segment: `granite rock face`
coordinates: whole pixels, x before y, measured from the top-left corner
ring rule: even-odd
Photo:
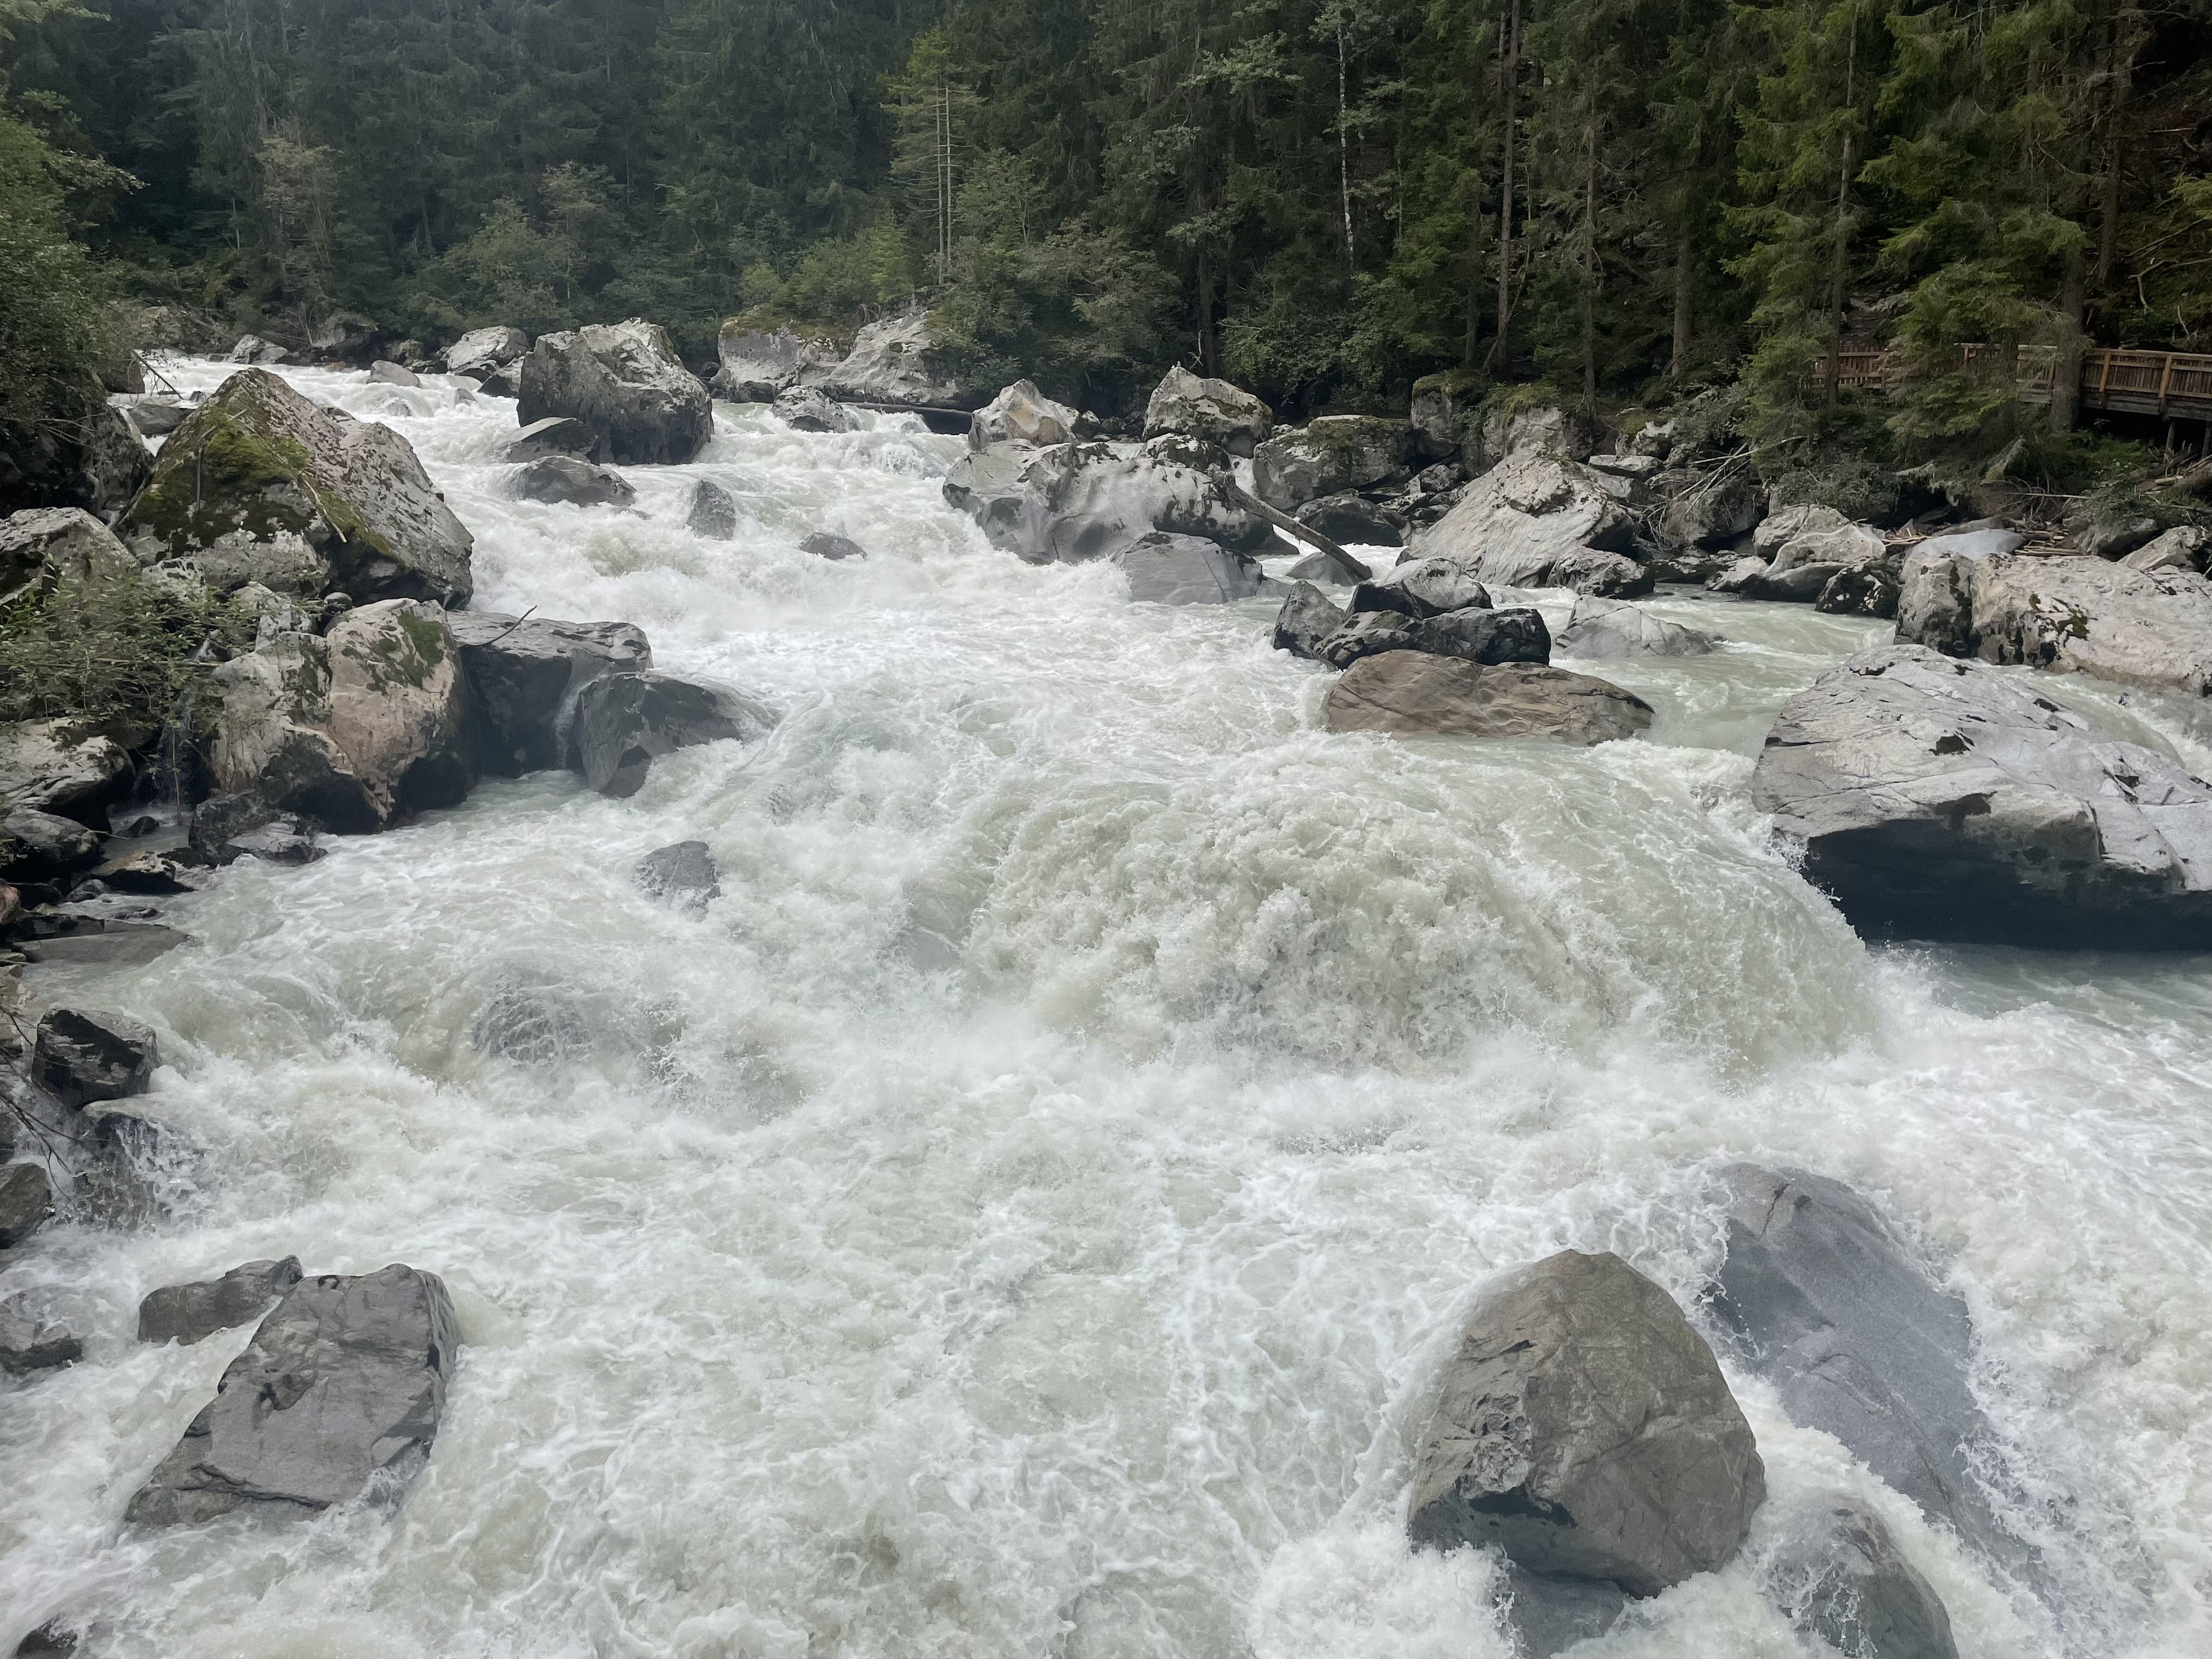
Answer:
[[[214,1399],[195,1417],[179,1443],[128,1503],[125,1519],[142,1525],[191,1524],[241,1511],[277,1518],[302,1518],[359,1498],[393,1502],[425,1466],[438,1432],[459,1340],[446,1286],[435,1275],[397,1264],[360,1277],[326,1275],[301,1280],[263,1322],[248,1346],[224,1372]]]
[[[465,612],[449,620],[468,686],[467,722],[471,755],[479,771],[510,777],[576,764],[572,731],[577,702],[585,685],[608,674],[648,670],[653,665],[650,646],[641,629],[622,623],[575,623]]]
[[[967,441],[971,450],[983,450],[994,443],[1010,442],[1041,447],[1076,440],[1079,411],[1043,396],[1032,382],[1024,379],[1003,389],[993,401],[973,415]]]
[[[1260,500],[1286,512],[1316,499],[1368,487],[1404,477],[1411,434],[1406,423],[1372,416],[1337,416],[1317,417],[1305,428],[1281,433],[1258,445],[1253,453],[1253,492]]]
[[[841,354],[827,337],[802,335],[791,330],[757,331],[732,322],[724,324],[718,339],[719,369],[710,386],[714,394],[739,403],[770,403],[782,392],[808,378],[826,373],[838,362]]]
[[[1667,1293],[1615,1255],[1566,1251],[1503,1277],[1480,1297],[1446,1375],[1416,1463],[1407,1531],[1418,1545],[1495,1544],[1530,1572],[1609,1582],[1632,1595],[1650,1596],[1734,1558],[1765,1493],[1764,1468],[1750,1430],[1708,1348]]]
[[[1558,647],[1568,654],[1588,658],[1618,659],[1699,656],[1711,653],[1721,643],[1715,635],[1660,618],[1632,605],[1584,596],[1576,599],[1568,623],[1555,638]]]
[[[99,1011],[58,1007],[40,1020],[33,1043],[31,1076],[37,1086],[67,1107],[80,1108],[96,1103],[125,1098],[145,1093],[159,1057],[155,1031],[138,1021]]]
[[[2212,949],[2212,788],[2169,759],[2136,744],[2103,737],[2020,679],[1978,662],[1952,660],[1917,645],[1899,645],[1863,653],[1829,672],[1783,707],[1751,780],[1755,807],[1775,815],[1777,832],[1804,848],[1804,874],[1832,894],[1853,925],[1869,935],[2033,945],[2053,948]]]

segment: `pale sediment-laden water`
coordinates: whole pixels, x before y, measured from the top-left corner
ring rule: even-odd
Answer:
[[[1485,1275],[1565,1247],[1619,1251],[1691,1305],[1722,1252],[1718,1164],[1745,1157],[1834,1174],[1885,1202],[1967,1297],[1980,1332],[1973,1375],[2051,1566],[2039,1592],[2008,1584],[1735,1370],[1774,1495],[1737,1562],[1637,1607],[1585,1659],[1739,1659],[1808,1653],[1759,1588],[1791,1498],[1836,1485],[1865,1496],[1945,1599],[1968,1659],[2212,1651],[2212,962],[1865,946],[1770,845],[1747,795],[1752,758],[1779,703],[1887,625],[1683,595],[1651,608],[1728,636],[1711,659],[1589,665],[1659,708],[1650,738],[1593,749],[1325,734],[1325,672],[1269,648],[1273,605],[1133,607],[1112,568],[1030,568],[994,549],[939,493],[958,444],[889,416],[847,435],[789,433],[763,410],[718,407],[715,441],[692,466],[631,469],[640,514],[506,500],[512,403],[287,370],[300,388],[405,433],[475,536],[478,608],[641,624],[662,668],[745,689],[784,711],[773,738],[665,757],[634,799],[604,800],[564,774],[482,785],[467,804],[290,871],[244,863],[166,913],[200,942],[143,968],[40,981],[152,1023],[166,1058],[152,1104],[204,1149],[179,1215],[146,1232],[52,1229],[18,1279],[63,1285],[85,1310],[86,1361],[9,1392],[0,1419],[0,1637],[61,1609],[102,1619],[101,1659],[670,1655],[731,1659],[1479,1659],[1513,1652],[1484,1556],[1410,1553],[1403,1505],[1435,1379]],[[466,1340],[433,1460],[398,1512],[138,1532],[119,1516],[248,1334],[156,1350],[131,1340],[148,1289],[295,1252],[316,1273],[409,1263],[445,1276]],[[522,982],[559,1012],[571,1040],[559,1064],[525,1066],[471,1045],[485,1006]],[[701,918],[651,902],[631,878],[643,854],[692,837],[713,849],[724,894]],[[2208,766],[2179,712],[2083,681],[2052,693]],[[683,504],[702,476],[740,503],[734,543],[690,535]],[[795,544],[823,527],[862,542],[866,562],[814,560]],[[186,387],[213,387],[227,365],[171,365]]]

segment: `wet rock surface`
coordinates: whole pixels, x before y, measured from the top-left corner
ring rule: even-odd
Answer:
[[[605,506],[629,507],[637,500],[635,488],[617,471],[571,456],[545,455],[527,464],[516,475],[510,488],[514,497],[520,501],[585,507]]]
[[[776,395],[772,406],[775,416],[793,430],[820,434],[834,434],[854,430],[859,424],[845,407],[818,387],[796,386]]]
[[[1409,434],[1406,423],[1372,416],[1338,416],[1317,417],[1304,428],[1281,433],[1258,445],[1253,453],[1253,494],[1268,504],[1285,512],[1317,499],[1405,477]]]
[[[160,1287],[142,1298],[137,1315],[137,1339],[141,1343],[192,1345],[214,1334],[258,1320],[293,1289],[304,1276],[296,1256],[246,1262],[213,1279]]]
[[[652,896],[691,911],[703,910],[712,900],[720,896],[718,866],[705,842],[686,841],[655,850],[640,862],[635,874],[639,887]]]
[[[46,1293],[27,1291],[0,1297],[0,1370],[20,1377],[72,1364],[83,1357],[83,1341],[55,1312]]]
[[[158,1060],[158,1044],[152,1029],[126,1017],[94,1010],[59,1008],[40,1019],[33,1042],[31,1075],[37,1086],[66,1106],[80,1108],[97,1102],[123,1099],[146,1092]]]
[[[1561,586],[1602,597],[1631,597],[1650,591],[1653,580],[1644,567],[1617,550],[1632,545],[1636,527],[1632,515],[1586,469],[1553,455],[1529,449],[1512,457],[1467,487],[1466,493],[1441,520],[1413,538],[1410,550],[1416,556],[1447,556],[1463,562],[1487,583],[1513,586]]]
[[[1107,556],[1152,532],[1204,537],[1237,552],[1258,552],[1271,544],[1273,532],[1264,521],[1224,498],[1211,471],[1220,456],[1187,439],[1164,437],[1138,449],[1124,445],[1079,442],[1031,451],[1018,446],[997,446],[964,456],[949,471],[943,489],[948,501],[975,520],[991,542],[1033,562],[1070,562]]]
[[[1710,654],[1721,643],[1716,635],[1662,619],[1630,604],[1583,596],[1577,599],[1566,625],[1554,639],[1559,650],[1578,657],[1604,659],[1684,657]]]
[[[712,436],[711,404],[705,387],[684,367],[665,329],[635,319],[615,325],[599,325],[541,337],[521,362],[518,417],[525,426],[550,416],[569,416],[581,422],[595,434],[593,459],[618,465],[680,464],[692,460]]]
[[[826,532],[817,532],[806,535],[799,543],[800,550],[810,556],[834,562],[865,559],[867,552],[860,544],[846,537]]]
[[[1152,532],[1111,555],[1111,561],[1128,575],[1133,601],[1176,605],[1223,603],[1252,598],[1279,589],[1265,576],[1255,561],[1201,538]]]
[[[46,1170],[37,1164],[15,1163],[0,1166],[0,1249],[14,1249],[54,1214],[53,1188]]]
[[[1328,730],[1398,734],[1541,738],[1585,745],[1634,736],[1649,726],[1653,712],[1640,698],[1606,682],[1550,666],[1520,662],[1492,666],[1405,649],[1363,658],[1354,663],[1328,694],[1324,712]]]
[[[1796,1628],[1839,1654],[1863,1659],[1957,1659],[1948,1611],[1931,1585],[1905,1556],[1885,1522],[1872,1511],[1844,1494],[1826,1494],[1800,1507],[1794,1535],[1765,1565],[1769,1593]]]
[[[588,785],[603,794],[623,799],[641,788],[653,759],[678,749],[721,739],[757,740],[774,726],[774,714],[734,691],[701,686],[653,672],[622,672],[593,679],[584,690],[578,704],[576,738],[580,768]]]
[[[576,702],[584,686],[605,675],[651,669],[653,657],[644,633],[629,623],[575,623],[471,611],[449,619],[468,684],[468,726],[471,754],[481,771],[507,776],[578,764],[572,734]]]
[[[695,534],[711,540],[726,541],[735,539],[738,526],[737,503],[726,489],[708,479],[700,479],[695,483],[686,512],[686,526]]]

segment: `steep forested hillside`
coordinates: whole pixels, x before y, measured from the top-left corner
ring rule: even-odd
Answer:
[[[1881,415],[1906,447],[2000,447],[2020,415],[1960,368],[1959,343],[2212,346],[2212,83],[2201,0],[102,0],[96,12],[10,0],[8,143],[52,147],[41,223],[86,238],[118,287],[249,325],[301,329],[337,310],[431,341],[493,320],[538,330],[586,319],[649,314],[700,350],[719,319],[744,310],[838,324],[923,295],[974,366],[1107,404],[1176,358],[1229,374],[1291,406],[1359,406],[1437,370],[1548,382],[1594,398],[1742,377],[1749,430],[1803,433],[1834,419],[1817,366],[1841,342],[1893,344],[1922,372],[1914,393]]]

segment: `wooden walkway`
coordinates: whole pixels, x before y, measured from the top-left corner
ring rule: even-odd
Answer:
[[[2081,382],[2081,408],[2212,422],[2212,355],[2088,349],[2084,354]],[[1845,388],[1888,392],[1906,379],[1901,363],[1884,351],[1848,350],[1839,354],[1839,382]],[[2017,358],[2018,396],[2026,402],[2049,403],[2057,355],[2055,346],[2020,347]],[[1988,359],[1991,373],[2002,373],[1994,348],[1970,345],[1961,348],[1967,365]],[[1825,383],[1825,363],[1819,377]]]

